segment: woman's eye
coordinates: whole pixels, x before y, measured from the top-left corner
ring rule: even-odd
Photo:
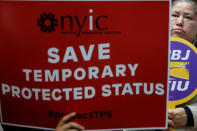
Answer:
[[[172,14],[172,17],[178,17],[178,14]]]
[[[191,20],[192,20],[192,17],[190,16],[185,16],[186,19]]]

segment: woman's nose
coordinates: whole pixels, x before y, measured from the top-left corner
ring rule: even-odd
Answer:
[[[179,16],[177,19],[176,24],[179,26],[183,26],[184,24],[184,20],[183,16]]]

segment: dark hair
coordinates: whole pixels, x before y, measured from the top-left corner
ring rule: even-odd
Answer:
[[[197,14],[197,0],[172,0],[172,5],[173,7],[176,3],[181,2],[185,2],[192,3],[194,5],[196,16]]]

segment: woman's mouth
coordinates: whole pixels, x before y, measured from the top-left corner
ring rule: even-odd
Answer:
[[[181,33],[185,33],[186,32],[182,29],[178,28],[176,29],[172,29],[173,32]]]

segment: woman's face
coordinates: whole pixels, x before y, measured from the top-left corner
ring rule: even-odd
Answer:
[[[187,40],[191,42],[193,42],[197,34],[197,15],[195,13],[195,9],[192,3],[186,2],[177,2],[173,5],[171,15],[171,36],[179,37]]]

